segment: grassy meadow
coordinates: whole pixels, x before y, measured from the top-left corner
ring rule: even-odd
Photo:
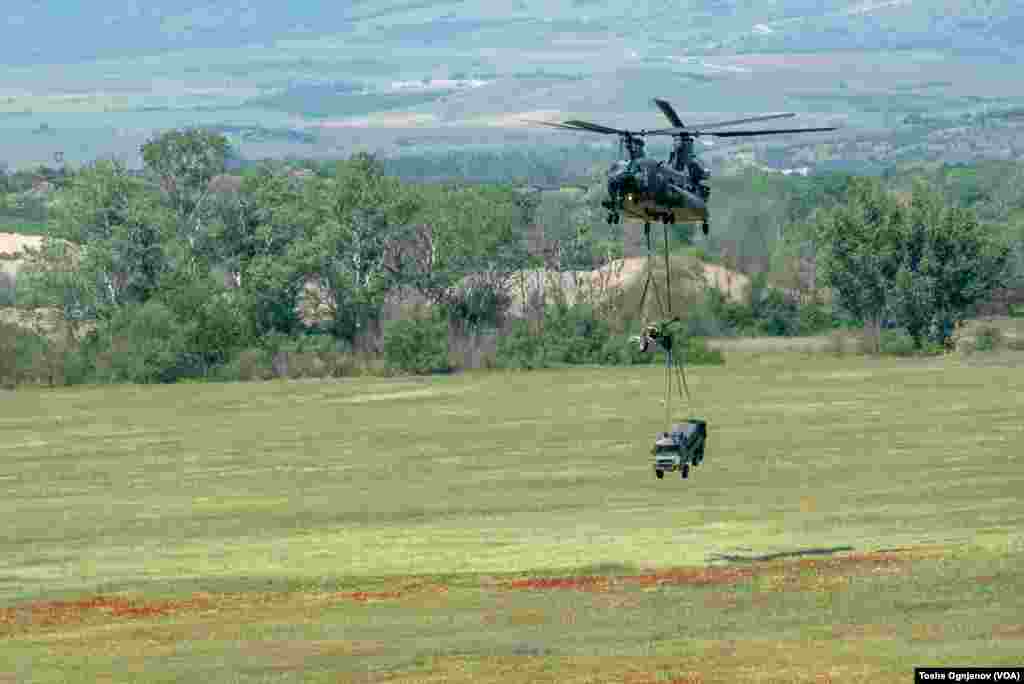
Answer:
[[[664,429],[663,370],[654,368],[577,369],[420,378],[110,387],[0,393],[0,682],[412,682],[907,681],[914,665],[1019,665],[1024,642],[1024,376],[1017,356],[984,364],[961,358],[901,359],[790,353],[727,353],[725,366],[689,369],[692,405],[678,411],[710,422],[707,458],[688,478],[654,478],[648,453],[655,432]]]

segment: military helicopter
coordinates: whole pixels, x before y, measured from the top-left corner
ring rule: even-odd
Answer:
[[[643,221],[648,253],[647,273],[638,310],[642,313],[648,292],[653,291],[661,313],[660,320],[647,323],[633,340],[643,353],[660,346],[665,351],[666,391],[664,403],[669,430],[658,434],[652,449],[654,473],[661,480],[666,471],[678,471],[686,479],[691,469],[703,461],[708,431],[706,420],[691,418],[685,423],[672,425],[672,387],[674,377],[680,398],[690,398],[683,368],[688,345],[686,324],[672,310],[671,283],[668,236],[668,226],[678,222],[701,222],[704,235],[709,233],[709,173],[694,153],[694,141],[701,136],[729,137],[831,131],[836,127],[739,131],[709,130],[739,124],[793,117],[792,113],[757,116],[687,128],[667,101],[655,97],[654,102],[671,124],[670,128],[651,130],[628,131],[580,120],[560,122],[532,121],[527,122],[572,131],[618,135],[620,140],[620,159],[614,163],[608,173],[608,199],[601,204],[608,210],[608,224],[620,223],[623,215]],[[666,308],[663,303],[651,269],[652,247],[650,224],[657,219],[664,223],[664,239]],[[644,154],[644,138],[650,135],[674,137],[673,149],[667,162],[646,158]]]
[[[672,125],[663,129],[630,131],[579,120],[560,122],[532,121],[528,122],[565,130],[615,135],[620,137],[620,159],[614,163],[608,173],[608,199],[601,203],[608,211],[608,224],[619,223],[623,214],[644,221],[645,233],[649,233],[651,221],[660,221],[665,224],[701,222],[704,235],[709,233],[709,172],[699,161],[694,151],[694,141],[701,136],[713,136],[722,138],[829,131],[837,129],[833,127],[794,129],[772,129],[748,131],[718,131],[713,129],[747,123],[794,117],[793,113],[766,115],[708,124],[692,128],[685,126],[669,102],[655,97],[653,101]],[[673,148],[667,162],[644,157],[644,140],[645,136],[670,136],[674,138]]]

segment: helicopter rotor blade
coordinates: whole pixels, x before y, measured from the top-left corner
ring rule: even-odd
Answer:
[[[781,113],[779,114],[759,116],[720,122],[701,124],[691,128],[679,127],[652,130],[647,132],[648,135],[660,135],[669,134],[676,135],[680,134],[693,133],[702,129],[706,129],[737,125],[743,123],[750,123],[785,118],[791,118],[796,115],[793,113]]]
[[[695,132],[684,128],[669,128],[667,129],[659,129],[647,131],[643,131],[640,135],[647,136],[672,136],[689,134],[694,136]]]
[[[521,119],[523,122],[536,125],[540,125],[565,130],[578,131],[585,130],[574,126],[567,125],[561,122],[554,122],[537,120]]]
[[[794,118],[795,113],[782,113],[770,115],[764,115],[715,123],[708,123],[695,126],[695,128],[704,129],[735,125],[743,123],[751,123],[786,118]]]
[[[638,133],[616,129],[589,122],[577,120],[573,120],[562,122],[552,122],[536,120],[522,119],[523,122],[565,130],[588,133],[613,134],[624,136],[634,136],[639,135]]]
[[[661,111],[673,127],[678,128],[683,128],[684,124],[679,117],[670,103],[665,100],[658,98],[654,98],[653,102]]]
[[[740,137],[761,135],[784,134],[819,132],[837,130],[838,127],[820,127],[818,128],[788,129],[771,129],[751,131],[730,131],[724,132],[698,131],[694,131],[692,135],[697,136],[734,137]]]
[[[580,129],[595,132],[607,134],[628,135],[637,135],[637,133],[613,128],[602,125],[580,120],[570,120],[563,123],[566,125]]]

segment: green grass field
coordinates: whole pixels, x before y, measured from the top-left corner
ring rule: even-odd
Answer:
[[[159,386],[0,393],[0,682],[525,682],[910,681],[914,665],[1020,665],[1024,644],[1024,379],[1018,359],[982,364],[950,358],[903,360],[776,353],[727,356],[726,366],[690,369],[694,405],[680,412],[709,420],[707,459],[687,478],[654,478],[648,448],[665,421],[662,371],[656,368],[581,369],[409,379]]]

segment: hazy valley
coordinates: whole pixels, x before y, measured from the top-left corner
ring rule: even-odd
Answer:
[[[306,1],[271,8],[240,2],[185,5],[105,3],[105,12],[87,14],[68,1],[26,7],[7,17],[0,42],[0,140],[11,168],[63,160],[77,164],[113,154],[137,166],[139,146],[153,130],[199,125],[222,129],[244,157],[338,157],[366,148],[388,155],[434,154],[456,148],[511,145],[575,149],[588,144],[613,154],[611,141],[522,128],[518,118],[576,116],[639,128],[663,125],[649,98],[670,98],[688,123],[755,112],[787,110],[798,113],[800,125],[843,125],[839,133],[707,146],[704,153],[714,166],[728,158],[782,168],[879,169],[896,163],[1021,157],[1021,124],[1003,115],[1024,105],[1016,68],[1024,51],[1022,10],[1009,0],[986,2],[915,1],[738,3],[725,1],[653,2],[640,9],[622,1],[390,2],[373,1],[336,5]]]

